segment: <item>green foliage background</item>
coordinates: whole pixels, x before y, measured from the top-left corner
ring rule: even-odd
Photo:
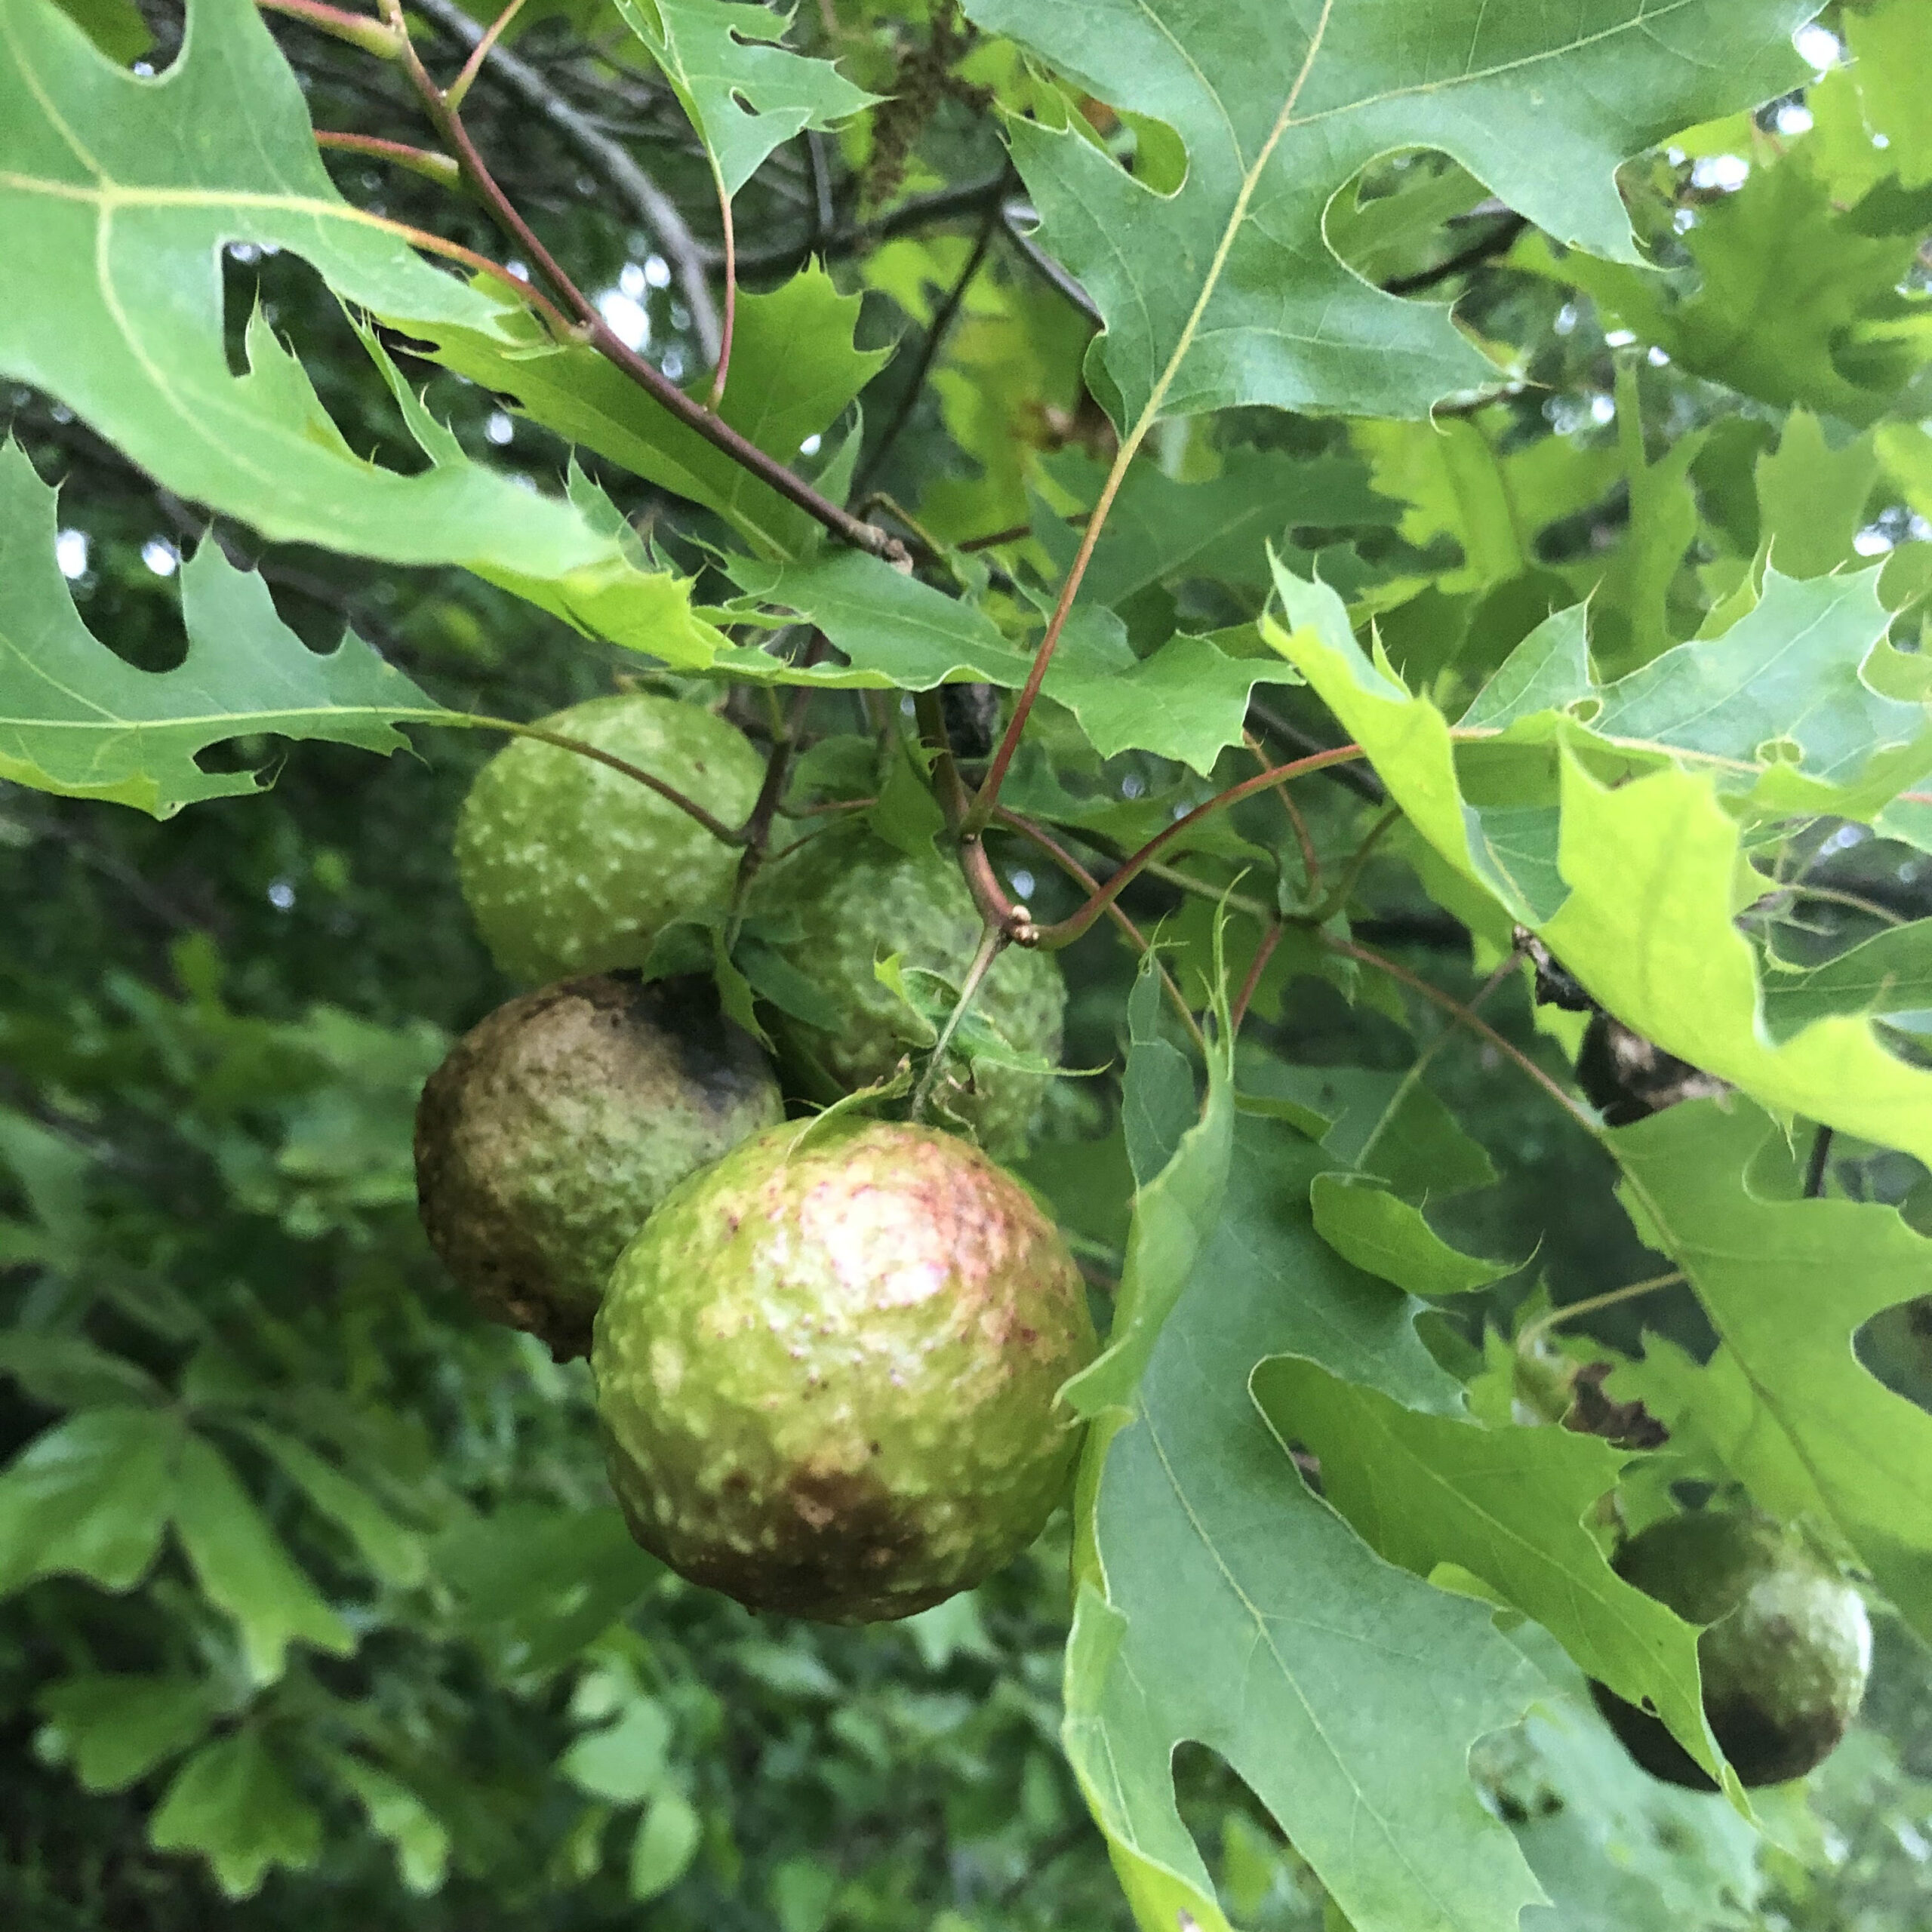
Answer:
[[[37,0],[0,0],[0,232],[23,292],[0,314],[0,1915],[66,1929],[281,1926],[1908,1930],[1932,1856],[1931,742],[1919,605],[1932,584],[1932,26],[1914,0],[1832,9],[1704,0],[1641,41],[1486,51],[1548,63],[1533,102],[1499,80],[1459,97],[1485,30],[1447,0],[1377,40],[1380,9],[531,5],[506,43],[540,86],[644,164],[703,237],[732,195],[743,296],[726,419],[829,493],[884,491],[941,566],[906,577],[820,540],[809,518],[641,398],[583,343],[543,338],[488,280],[441,275],[372,229],[315,214],[330,174],[352,202],[491,256],[505,245],[474,203],[360,155],[312,146],[315,125],[421,142],[394,68],[236,0],[200,0],[192,86],[133,90]],[[1208,822],[1122,897],[1198,1004],[1222,962],[1236,985],[1276,912],[1289,914],[1238,1051],[1206,1069],[1103,927],[1065,954],[1072,996],[1064,1082],[1027,1169],[1111,1291],[1116,1346],[1072,1393],[1096,1420],[1078,1503],[1011,1571],[909,1624],[839,1632],[755,1617],[657,1571],[610,1504],[585,1371],[479,1322],[430,1258],[415,1223],[408,1126],[448,1040],[510,992],[471,932],[448,860],[456,805],[495,740],[391,727],[445,712],[525,720],[626,682],[712,699],[755,730],[760,683],[810,688],[795,803],[872,790],[897,691],[1023,678],[1124,430],[1142,454],[1125,472],[1005,801],[1103,869],[1254,768],[1241,733],[1283,757],[1346,737],[1377,777],[1294,793],[1333,901],[1269,795]],[[1607,1491],[1635,1523],[1672,1496],[1749,1491],[1875,1579],[1875,1684],[1864,1723],[1807,1787],[1758,1796],[1755,1826],[1622,1758],[1581,1694],[1580,1664],[1654,1690],[1698,1729],[1688,1634],[1618,1595],[1592,1506]],[[1515,921],[1632,1024],[1752,1097],[1608,1134],[1541,1091],[1415,986],[1468,998],[1504,956]],[[487,63],[464,108],[498,178],[585,288],[694,381],[709,324],[640,212],[564,125]],[[1614,1361],[1609,1390],[1671,1431],[1665,1454],[1549,1427],[1536,1380]],[[1581,1024],[1504,977],[1483,1010],[1503,1045],[1564,1089]],[[110,57],[165,70],[181,50],[171,5],[66,5]],[[1081,897],[1018,841],[995,838],[1004,875],[1043,921]],[[939,825],[914,760],[889,761],[877,820],[928,840]],[[1509,1340],[1555,1303],[1690,1279],[1551,1332],[1527,1367]],[[105,177],[201,198],[167,216],[45,191]],[[1198,340],[1184,272],[1231,237]],[[440,72],[466,44],[442,0],[419,23]],[[1800,1201],[1821,1119],[1835,1128],[1822,1201]],[[816,626],[836,654],[808,664],[795,633]]]

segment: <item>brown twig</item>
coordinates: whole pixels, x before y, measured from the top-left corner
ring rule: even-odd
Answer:
[[[673,268],[703,353],[709,361],[717,354],[720,333],[703,252],[677,207],[620,143],[598,128],[592,118],[562,97],[536,69],[499,44],[487,56],[485,69],[561,134],[605,178],[631,208]],[[413,8],[466,47],[474,48],[486,30],[454,0],[410,0]]]
[[[1080,585],[1127,471],[1127,463],[1118,460],[1109,473],[1066,577],[1026,681],[1015,703],[969,817],[968,823],[990,816],[1054,654]]]
[[[452,110],[411,45],[403,53],[404,64],[429,118],[460,164],[466,180],[503,232],[513,240],[579,321],[580,331],[598,351],[681,421],[853,546],[890,561],[908,560],[904,546],[888,533],[852,516],[685,393],[657,368],[618,338],[509,199],[490,171],[459,115]],[[383,0],[383,8],[398,32],[404,32],[401,0]]]
[[[535,288],[526,278],[516,275],[506,266],[428,231],[386,217],[366,216],[371,223],[395,234],[413,246],[463,264],[500,284],[518,300],[537,311],[560,338],[568,338],[573,332],[572,321],[540,290]]]

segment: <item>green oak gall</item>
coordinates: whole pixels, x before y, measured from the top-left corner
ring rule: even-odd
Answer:
[[[497,962],[515,977],[535,984],[580,973],[643,964],[657,932],[679,916],[728,903],[740,854],[675,804],[623,773],[582,755],[535,739],[515,738],[478,772],[458,817],[454,848],[461,891]],[[651,694],[629,694],[592,699],[541,720],[541,728],[592,745],[673,787],[728,827],[743,823],[757,798],[764,769],[759,754],[736,728],[699,706]]]
[[[848,825],[814,837],[757,876],[749,900],[789,964],[811,982],[827,1008],[821,1024],[782,1014],[772,1023],[780,1052],[806,1085],[851,1091],[888,1078],[906,1054],[929,1041],[900,998],[875,976],[875,962],[896,954],[906,968],[926,971],[959,984],[978,946],[983,922],[954,860],[931,853],[916,859],[884,843],[863,826]],[[1066,989],[1052,955],[1011,946],[995,960],[977,992],[973,1010],[1017,1051],[1054,1065],[1060,1057]],[[934,1096],[938,1109],[966,1125],[998,1157],[1020,1155],[1050,1075],[982,1060],[968,1072],[963,1061],[948,1069]]]
[[[1762,1516],[1712,1511],[1667,1518],[1648,1527],[1623,1545],[1614,1564],[1620,1575],[1703,1629],[1697,1644],[1705,1712],[1712,1734],[1745,1786],[1777,1784],[1802,1776],[1822,1762],[1840,1741],[1860,1706],[1869,1667],[1872,1632],[1860,1595],[1794,1534]],[[1593,1682],[1592,1695],[1614,1730],[1638,1764],[1661,1780],[1707,1791],[1712,1783],[1657,1718]]]
[[[433,1247],[488,1315],[543,1338],[560,1359],[588,1352],[592,1318],[617,1255],[676,1183],[783,1115],[774,1072],[757,1042],[721,1016],[712,983],[693,978],[644,983],[626,974],[586,976],[524,995],[496,1010],[460,1040],[426,1084],[416,1117],[415,1155],[420,1211]]]
[[[836,1121],[774,1128],[746,1143],[675,1190],[620,1259],[596,1321],[592,1364],[612,1483],[636,1540],[685,1577],[758,1608],[841,1623],[911,1615],[980,1581],[1034,1540],[1067,1485],[1079,1444],[1076,1422],[1055,1395],[1097,1347],[1082,1281],[1058,1231],[1014,1179],[964,1141],[918,1125]]]

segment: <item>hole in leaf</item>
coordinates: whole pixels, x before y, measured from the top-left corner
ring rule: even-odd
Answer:
[[[1803,748],[1795,740],[1788,736],[1782,736],[1763,740],[1756,746],[1754,755],[1759,761],[1766,764],[1798,764],[1803,757]]]
[[[1586,726],[1594,724],[1602,712],[1602,700],[1594,694],[1574,699],[1565,708],[1566,714]]]
[[[1307,1864],[1295,1851],[1264,1803],[1218,1752],[1194,1740],[1183,1740],[1174,1752],[1171,1768],[1180,1816],[1202,1853],[1223,1910],[1235,1923],[1274,1922],[1298,1910],[1318,1909],[1323,1890]]]
[[[1862,1364],[1890,1391],[1924,1410],[1932,1411],[1932,1294],[1881,1311],[1860,1327],[1854,1340],[1854,1352]]]
[[[1488,189],[1459,164],[1438,150],[1419,149],[1384,155],[1367,165],[1331,202],[1325,219],[1326,238],[1342,260],[1365,278],[1381,285],[1432,275],[1445,263],[1465,255],[1507,224],[1512,236],[1515,219],[1499,207],[1491,212]],[[1444,299],[1431,288],[1426,299]]]

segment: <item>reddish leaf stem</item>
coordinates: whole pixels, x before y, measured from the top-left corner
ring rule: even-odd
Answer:
[[[525,0],[509,0],[472,48],[462,69],[443,97],[451,113],[457,112],[488,54],[525,5]]]
[[[1258,793],[1306,774],[1364,756],[1361,746],[1349,743],[1272,768],[1228,789],[1178,819],[1131,855],[1084,905],[1066,918],[1036,930],[1033,943],[1057,949],[1080,937],[1114,900],[1162,850],[1201,820]],[[983,788],[980,801],[983,804],[986,795]]]
[[[574,324],[551,300],[525,278],[515,275],[505,265],[429,232],[389,218],[365,214],[364,218],[424,251],[461,263],[502,285],[516,299],[537,311],[560,338],[568,338],[574,334]]]
[[[727,385],[734,334],[737,301],[735,229],[732,202],[721,180],[718,184],[718,198],[723,246],[724,300],[718,354],[707,405],[714,412],[722,401]]]
[[[383,60],[393,60],[403,57],[407,39],[392,24],[386,24],[358,13],[323,3],[325,0],[256,0],[263,10],[279,13]]]
[[[1095,876],[1064,848],[1035,823],[1006,808],[995,806],[993,813],[994,821],[1029,841],[1091,895],[1101,890]],[[1156,963],[1168,998],[1196,1045],[1205,1054],[1205,1041],[1198,1023],[1174,979],[1156,955]],[[1143,957],[1150,953],[1153,948],[1133,921],[1118,905],[1109,903],[1105,909],[1107,915]]]
[[[318,146],[324,149],[359,154],[384,161],[420,174],[449,189],[460,185],[461,170],[454,158],[441,152],[373,136],[318,129],[313,131]]]
[[[1056,651],[1077,593],[1127,469],[1127,464],[1118,462],[1110,471],[1090,517],[1024,685],[1015,704],[968,820],[969,826],[984,823],[992,812]]]
[[[1238,1035],[1262,977],[1284,932],[1284,923],[1278,919],[1267,929],[1244,979],[1231,1012],[1231,1031]]]

